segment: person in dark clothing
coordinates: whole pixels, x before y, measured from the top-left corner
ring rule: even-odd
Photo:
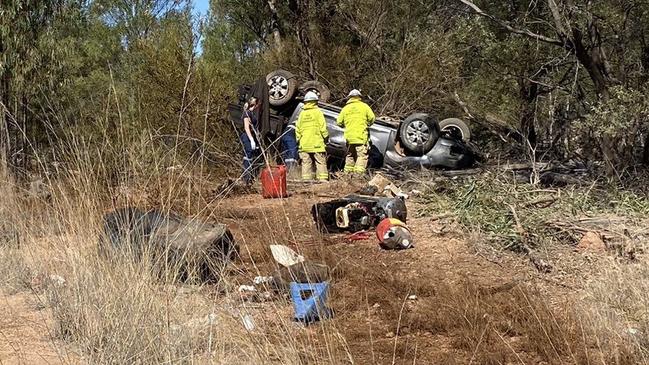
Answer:
[[[259,148],[258,131],[259,125],[256,110],[259,106],[258,99],[252,96],[244,106],[244,111],[242,116],[244,129],[240,134],[240,139],[244,149],[243,168],[243,172],[242,176],[245,183],[249,186],[254,181],[256,174],[255,160],[259,155]]]
[[[292,125],[286,125],[285,129],[280,138],[281,146],[281,157],[282,161],[290,172],[292,170],[298,166],[298,146],[295,133],[295,127]]]

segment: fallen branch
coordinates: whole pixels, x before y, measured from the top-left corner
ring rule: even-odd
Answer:
[[[539,208],[546,208],[553,204],[553,203],[557,201],[557,197],[543,197],[538,199],[527,202],[523,207],[527,208],[535,206]]]
[[[508,204],[507,205],[510,209],[516,225],[516,230],[521,237],[520,247],[523,253],[527,255],[529,259],[538,271],[544,273],[548,273],[552,270],[552,266],[536,255],[536,254],[532,249],[527,243],[529,235],[520,222],[519,218],[515,209],[512,205]]]
[[[508,123],[488,114],[482,115],[474,110],[471,110],[469,106],[465,102],[461,100],[458,94],[454,92],[453,97],[456,102],[464,112],[467,118],[483,126],[498,136],[502,141],[507,142],[513,141],[518,143],[522,143],[524,139],[523,135],[518,131],[510,126]]]
[[[540,171],[544,170],[551,165],[548,163],[534,162],[536,163],[516,163],[503,165],[499,165],[496,167],[500,170],[505,171],[531,170],[536,169]]]
[[[604,240],[622,239],[627,237],[622,233],[615,232],[603,227],[595,225],[581,225],[579,220],[576,222],[556,221],[546,222],[546,225],[561,232],[564,232],[569,234],[573,234],[577,233],[583,235],[589,232],[594,232],[600,235]]]
[[[456,170],[452,170],[442,171],[440,174],[443,176],[448,177],[465,176],[478,174],[483,172],[486,170],[479,168],[473,168],[475,169]]]

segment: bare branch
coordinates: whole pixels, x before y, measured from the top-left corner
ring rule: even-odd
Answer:
[[[565,24],[557,5],[554,0],[548,0],[547,2],[551,12],[555,25],[557,32],[561,38],[564,42],[569,37],[568,30],[569,27]]]
[[[512,27],[509,23],[497,18],[494,16],[486,13],[472,2],[468,0],[457,0],[468,6],[477,14],[486,18],[487,18],[496,23],[501,27],[512,33],[523,35],[530,38],[547,43],[559,46],[564,46],[564,42],[562,40],[550,37],[535,33],[527,29],[521,29]]]

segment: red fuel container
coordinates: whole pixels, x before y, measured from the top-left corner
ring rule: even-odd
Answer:
[[[287,189],[287,173],[286,168],[283,164],[279,166],[274,166],[268,167],[262,170],[261,174],[262,196],[265,198],[283,198],[288,196]]]

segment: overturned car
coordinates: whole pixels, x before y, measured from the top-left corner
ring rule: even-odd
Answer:
[[[395,120],[388,118],[378,117],[369,130],[371,144],[368,168],[380,168],[384,167],[397,170],[423,168],[438,168],[459,169],[469,167],[475,163],[477,155],[468,143],[470,138],[470,130],[464,121],[456,118],[449,118],[439,121],[431,115],[424,113],[415,113],[402,120]],[[263,90],[257,85],[242,85],[239,90],[239,99],[237,104],[229,104],[228,108],[231,120],[234,124],[241,123],[242,107],[248,97],[255,96],[262,100],[262,107],[260,111],[263,132],[270,132],[271,140],[277,137],[287,126],[295,124],[303,107],[302,96],[309,91],[315,91],[320,97],[319,107],[324,114],[330,136],[327,148],[329,170],[337,170],[343,166],[347,148],[343,129],[336,124],[336,120],[342,109],[340,106],[326,103],[331,95],[326,85],[316,81],[306,81],[301,84],[297,81],[297,77],[284,70],[277,70],[267,75]]]

